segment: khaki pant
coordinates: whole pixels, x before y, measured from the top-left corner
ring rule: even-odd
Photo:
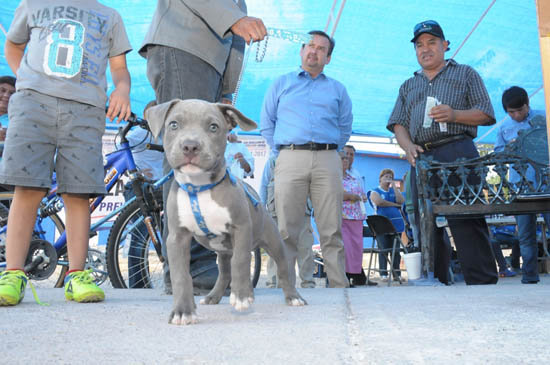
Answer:
[[[314,257],[312,247],[314,240],[309,215],[305,215],[304,219],[304,223],[301,230],[298,241],[297,255],[296,258],[301,282],[300,286],[303,288],[315,288],[315,283],[313,280],[313,274],[315,269],[314,264]],[[278,287],[277,274],[277,267],[275,261],[270,257],[267,263],[267,277],[266,286],[271,287]],[[291,265],[295,266],[296,261]]]
[[[349,283],[345,273],[345,258],[341,232],[343,191],[342,182],[342,170],[341,159],[335,150],[320,151],[286,150],[281,151],[275,165],[275,201],[279,230],[286,245],[289,260],[290,282],[295,285],[296,279],[294,263],[298,253],[298,245],[300,232],[303,226],[305,208],[307,197],[311,198],[316,223],[320,236],[320,242],[326,271],[329,282],[329,287],[349,287]]]

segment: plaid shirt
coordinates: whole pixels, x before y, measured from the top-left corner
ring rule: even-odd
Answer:
[[[430,128],[424,128],[423,124],[426,102],[428,96],[436,97],[441,104],[445,104],[456,110],[478,109],[492,118],[486,125],[495,124],[494,113],[487,91],[481,78],[477,72],[469,66],[459,64],[453,60],[448,60],[446,64],[430,82],[421,70],[415,72],[413,77],[404,82],[400,88],[398,97],[386,128],[393,132],[395,123],[401,125],[409,131],[412,141],[416,144],[431,142],[454,135],[467,134],[473,138],[477,137],[477,127],[456,123],[447,123],[447,132],[441,132],[438,123],[433,122]]]

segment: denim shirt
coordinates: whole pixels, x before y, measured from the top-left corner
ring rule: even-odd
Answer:
[[[518,136],[518,131],[532,128],[531,121],[535,116],[545,116],[544,111],[530,109],[528,115],[523,121],[519,122],[516,121],[511,118],[506,119],[499,128],[497,135],[497,141],[494,148],[494,152],[499,152],[504,150],[505,146],[515,141]],[[520,178],[519,174],[512,168],[510,168],[509,181],[515,183],[519,182]],[[534,168],[529,167],[527,173],[527,178],[531,181],[535,180]]]

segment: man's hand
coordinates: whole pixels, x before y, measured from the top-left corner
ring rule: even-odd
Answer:
[[[116,88],[111,94],[109,98],[109,107],[106,115],[108,119],[112,122],[116,118],[118,118],[116,123],[120,123],[121,120],[125,120],[131,115],[131,111],[129,95],[127,91]]]
[[[403,126],[397,123],[394,127],[394,133],[399,145],[406,153],[406,157],[410,164],[414,167],[417,156],[418,157],[419,153],[423,153],[424,151],[420,146],[413,143],[410,136],[409,131]]]
[[[452,123],[456,121],[456,114],[455,110],[448,105],[442,104],[436,106],[431,109],[428,115],[431,119],[432,117],[435,122],[441,123],[445,123],[449,122]]]
[[[436,122],[441,123],[457,123],[472,126],[484,125],[491,122],[495,122],[493,117],[478,109],[473,108],[466,110],[456,110],[447,105],[442,104],[432,108],[428,115]]]
[[[404,148],[405,154],[406,152],[406,157],[409,163],[414,167],[416,166],[416,159],[418,158],[419,154],[424,152],[423,148],[421,146],[411,143],[411,144],[406,147],[408,148]]]
[[[251,42],[263,40],[267,34],[266,28],[262,20],[258,18],[245,16],[237,21],[230,29],[235,34],[243,38],[247,44],[251,44]]]

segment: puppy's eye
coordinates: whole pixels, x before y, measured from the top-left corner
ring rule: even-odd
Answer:
[[[179,126],[177,122],[176,121],[172,121],[168,123],[170,124],[168,125],[171,130],[174,130],[178,129]]]
[[[209,126],[209,130],[212,132],[216,132],[219,128],[220,127],[216,124],[212,124]]]

